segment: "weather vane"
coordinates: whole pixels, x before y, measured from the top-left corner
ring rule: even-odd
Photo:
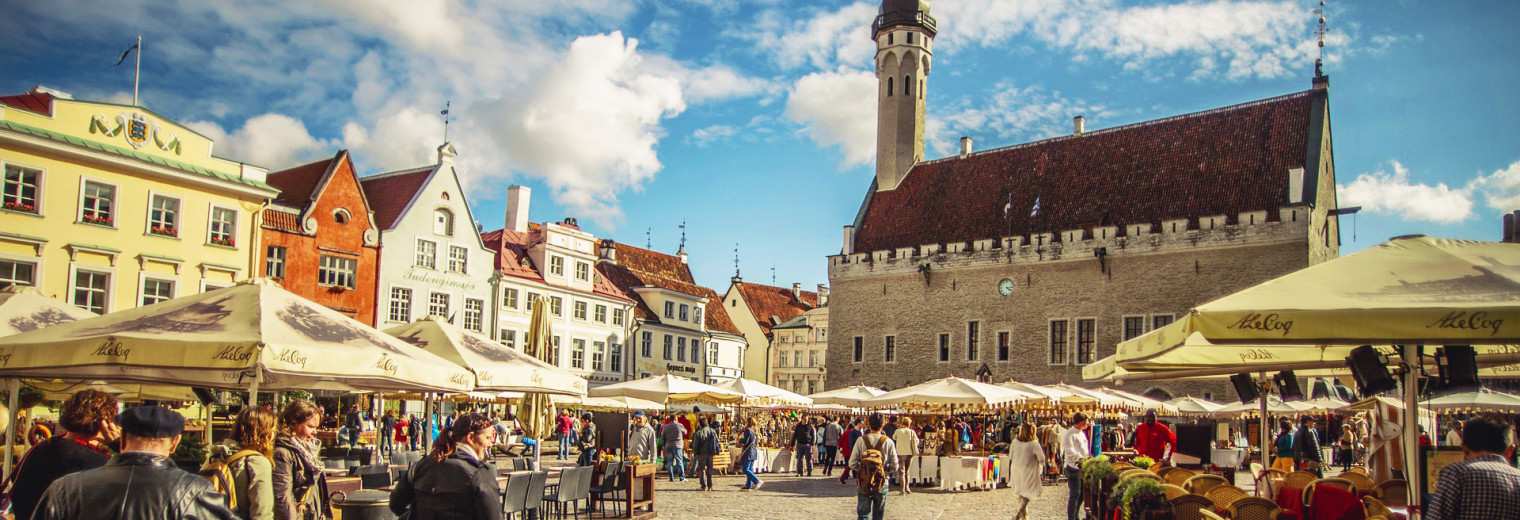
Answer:
[[[652,249],[652,228],[646,228],[646,249]]]
[[[451,100],[446,100],[446,107],[440,112],[443,117],[444,127],[444,142],[448,143],[448,128],[450,120],[449,116],[451,105]]]
[[[740,277],[740,262],[739,247],[739,243],[736,242],[734,250],[735,255],[734,259],[735,271],[735,278]]]
[[[686,222],[683,218],[683,220],[679,227],[681,231],[681,235],[679,244],[678,248],[678,252],[684,252],[684,246],[686,242]]]
[[[1319,3],[1319,8],[1312,11],[1318,15],[1317,39],[1318,55],[1315,61],[1315,77],[1323,77],[1322,66],[1323,68],[1324,49],[1326,45],[1326,38],[1327,30],[1326,25],[1325,8],[1326,2],[1322,0]]]

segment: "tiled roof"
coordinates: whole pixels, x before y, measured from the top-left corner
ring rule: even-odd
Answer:
[[[636,295],[635,287],[652,286],[700,297],[712,291],[696,284],[687,265],[681,262],[678,257],[614,242],[617,259],[617,264],[603,263],[597,267],[612,284],[629,296]],[[638,304],[635,310],[635,318],[659,322],[657,315],[648,308],[641,298],[635,298]],[[601,241],[599,247],[607,242]]]
[[[0,129],[18,132],[66,143],[96,151],[130,158],[202,176],[214,178],[231,183],[269,190],[275,189],[267,183],[235,174],[217,171],[180,161],[125,148],[76,137],[10,121],[0,120]]]
[[[54,98],[51,94],[33,91],[22,94],[9,96],[0,96],[0,103],[15,108],[29,111],[45,115],[51,115],[52,102]]]
[[[382,231],[391,229],[402,212],[424,186],[437,165],[431,165],[419,168],[359,178],[366,200],[375,216],[376,224]]]
[[[710,331],[717,331],[729,333],[736,335],[743,335],[724,308],[723,298],[710,288],[702,287],[706,291],[702,296],[709,298],[704,315],[704,325]]]
[[[281,191],[275,202],[289,206],[304,209],[311,200],[314,191],[328,172],[333,169],[346,153],[346,151],[339,151],[335,156],[308,164],[268,174],[267,179],[268,183]]]
[[[807,320],[805,316],[800,315],[773,327],[772,330],[779,329],[807,328]]]
[[[953,157],[915,165],[895,190],[871,193],[856,232],[854,251],[863,252],[1033,234],[1115,225],[1152,224],[1159,228],[1162,220],[1224,215],[1233,221],[1240,212],[1266,210],[1269,219],[1276,220],[1278,208],[1287,204],[1288,169],[1304,167],[1308,157],[1312,107],[1325,91],[1312,90],[1246,104],[972,154],[966,158]],[[1005,218],[1004,205],[1012,206]]]
[[[302,233],[298,214],[288,212],[272,208],[263,209],[261,223],[262,227],[289,233]]]
[[[738,286],[745,301],[763,332],[768,336],[774,324],[787,321],[819,305],[817,293],[801,290],[800,299],[793,295],[792,289],[739,281]],[[775,323],[770,319],[776,317]]]
[[[530,224],[528,233],[502,229],[483,233],[481,236],[487,248],[497,252],[497,268],[505,275],[536,282],[546,283],[538,266],[534,265],[528,251],[534,243],[540,240],[542,226]],[[593,279],[593,294],[623,301],[636,301],[633,297],[624,293],[605,276],[598,267]]]

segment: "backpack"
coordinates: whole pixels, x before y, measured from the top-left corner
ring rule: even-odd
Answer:
[[[886,435],[880,435],[875,446],[870,445],[868,440],[863,452],[858,459],[858,467],[856,474],[860,492],[870,494],[881,493],[885,488],[887,477],[885,470],[884,454],[881,449],[887,440]]]
[[[224,459],[208,461],[197,473],[210,480],[214,490],[227,496],[228,508],[236,511],[238,507],[236,495],[233,489],[235,480],[232,468],[233,463],[254,455],[261,455],[258,451],[245,449],[239,451]]]

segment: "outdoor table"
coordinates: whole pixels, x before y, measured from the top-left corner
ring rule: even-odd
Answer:
[[[988,481],[985,477],[983,465],[987,462],[984,457],[942,457],[939,462],[940,474],[940,490],[947,490],[982,488],[986,487]]]
[[[332,493],[340,491],[351,493],[362,489],[362,480],[358,477],[337,477],[327,479],[328,485],[328,492]]]
[[[1238,468],[1242,466],[1246,456],[1246,450],[1239,448],[1231,448],[1227,449],[1211,449],[1211,460],[1213,464],[1222,467]]]
[[[939,479],[939,457],[932,455],[916,455],[911,457],[909,464],[908,478],[910,483],[930,485],[937,484]]]
[[[786,473],[790,468],[794,466],[793,460],[794,452],[789,449],[782,449],[775,452],[773,459],[768,466],[772,471],[780,473]]]
[[[630,484],[626,496],[625,518],[633,518],[634,512],[636,508],[647,506],[649,512],[654,512],[655,508],[654,504],[655,486],[654,482],[658,467],[653,462],[626,466],[622,470],[628,473],[625,480]]]

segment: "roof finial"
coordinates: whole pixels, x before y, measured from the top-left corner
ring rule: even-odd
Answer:
[[[771,282],[772,280],[772,285],[775,285],[776,281],[776,269],[774,265],[770,268],[772,276]]]
[[[686,242],[686,222],[683,218],[683,220],[679,227],[681,231],[681,235],[678,250],[678,254],[684,253],[684,246]]]
[[[646,249],[652,249],[652,228],[646,228]]]
[[[443,139],[444,143],[448,143],[448,128],[450,120],[449,116],[451,105],[451,100],[446,100],[446,107],[441,112],[442,117],[443,115],[444,129]]]
[[[735,268],[735,273],[734,277],[739,279],[740,275],[740,265],[739,244],[737,241],[734,250],[735,256],[734,260]]]
[[[1322,0],[1319,3],[1319,8],[1312,11],[1318,15],[1317,39],[1318,55],[1315,61],[1315,77],[1319,78],[1324,76],[1322,68],[1323,67],[1324,49],[1326,42],[1326,36],[1327,32],[1326,25],[1325,8],[1326,2]]]

